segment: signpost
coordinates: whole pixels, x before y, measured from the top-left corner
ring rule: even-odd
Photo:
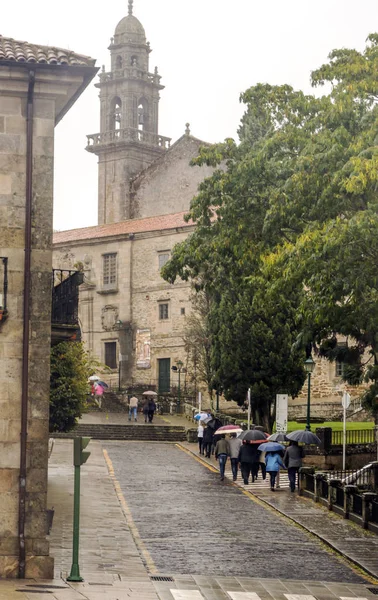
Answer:
[[[198,392],[198,406],[199,414],[201,414],[202,410],[202,393],[200,392]]]
[[[342,396],[343,418],[343,470],[345,470],[346,464],[346,411],[350,404],[351,399],[350,394],[344,391],[343,395]]]
[[[92,439],[88,437],[76,437],[74,440],[74,509],[73,536],[73,554],[71,570],[69,577],[67,577],[67,581],[78,582],[82,582],[83,578],[80,576],[79,563],[79,541],[80,505],[80,466],[86,462],[90,456],[90,452],[84,450]]]
[[[276,432],[285,434],[287,431],[288,409],[288,394],[276,394]]]

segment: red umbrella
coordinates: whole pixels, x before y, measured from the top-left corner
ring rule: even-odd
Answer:
[[[226,425],[221,427],[216,430],[216,435],[226,434],[233,433],[239,433],[243,430],[238,426],[234,425]]]

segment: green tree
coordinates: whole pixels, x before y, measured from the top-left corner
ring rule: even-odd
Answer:
[[[72,429],[82,414],[85,407],[88,390],[88,377],[93,374],[95,365],[84,348],[83,344],[78,342],[61,342],[52,348],[51,353],[50,392],[50,432],[66,432]]]
[[[212,360],[215,387],[241,403],[247,387],[255,384],[257,403],[261,402],[260,420],[272,420],[272,408],[275,392],[284,390],[295,395],[303,380],[302,362],[304,349],[311,341],[328,339],[332,320],[333,334],[356,329],[358,314],[354,305],[354,328],[334,320],[345,290],[338,293],[336,271],[331,281],[327,275],[330,238],[321,233],[341,226],[361,213],[376,211],[378,160],[376,137],[378,121],[377,109],[378,35],[370,35],[363,54],[353,50],[338,50],[331,52],[328,63],[312,73],[313,85],[331,84],[331,93],[318,98],[294,90],[289,86],[256,85],[240,96],[247,108],[239,129],[240,145],[231,140],[202,149],[194,164],[206,164],[218,167],[212,176],[202,183],[186,218],[197,224],[196,232],[174,250],[172,260],[164,267],[163,276],[173,283],[177,277],[194,282],[198,289],[204,288],[212,301],[208,317],[212,338]],[[315,281],[308,276],[320,269],[323,274],[323,287],[316,297]],[[362,320],[355,333],[360,345],[366,329]],[[333,283],[335,290],[330,302],[320,301]],[[357,245],[350,252],[350,260],[361,259]],[[295,339],[302,340],[290,355],[288,348]],[[335,247],[335,269],[340,255]],[[293,260],[296,248],[303,252]],[[349,279],[351,286],[355,280],[353,273]],[[336,234],[341,244],[344,236]],[[278,344],[281,330],[285,333]]]

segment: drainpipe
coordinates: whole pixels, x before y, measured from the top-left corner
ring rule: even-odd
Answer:
[[[35,75],[35,71],[29,71],[26,128],[26,182],[25,237],[24,278],[23,328],[23,348],[22,381],[21,420],[20,445],[19,504],[19,567],[18,576],[21,580],[25,578],[26,557],[25,538],[26,504],[26,486],[27,432],[29,374],[29,332],[30,310],[30,298],[31,278],[30,274],[31,262],[31,236],[32,214],[32,196],[33,140],[33,110]]]

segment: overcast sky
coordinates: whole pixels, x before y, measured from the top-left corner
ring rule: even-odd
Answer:
[[[350,46],[362,50],[368,34],[378,30],[378,0],[218,0],[134,0],[134,15],[142,22],[153,51],[150,55],[150,72],[157,65],[166,89],[161,92],[159,133],[175,140],[184,133],[185,123],[190,121],[192,134],[206,141],[216,142],[235,135],[243,109],[239,102],[240,92],[259,82],[278,84],[288,83],[310,93],[309,73],[326,61],[330,49]],[[47,0],[19,0],[2,9],[0,33],[5,36],[36,43],[60,46],[96,58],[98,67],[104,64],[109,71],[110,54],[107,48],[119,20],[127,14],[127,0],[66,0],[61,4]],[[85,152],[86,134],[99,132],[99,108],[98,91],[92,83],[56,128],[54,227],[60,230],[97,224],[97,156]]]

